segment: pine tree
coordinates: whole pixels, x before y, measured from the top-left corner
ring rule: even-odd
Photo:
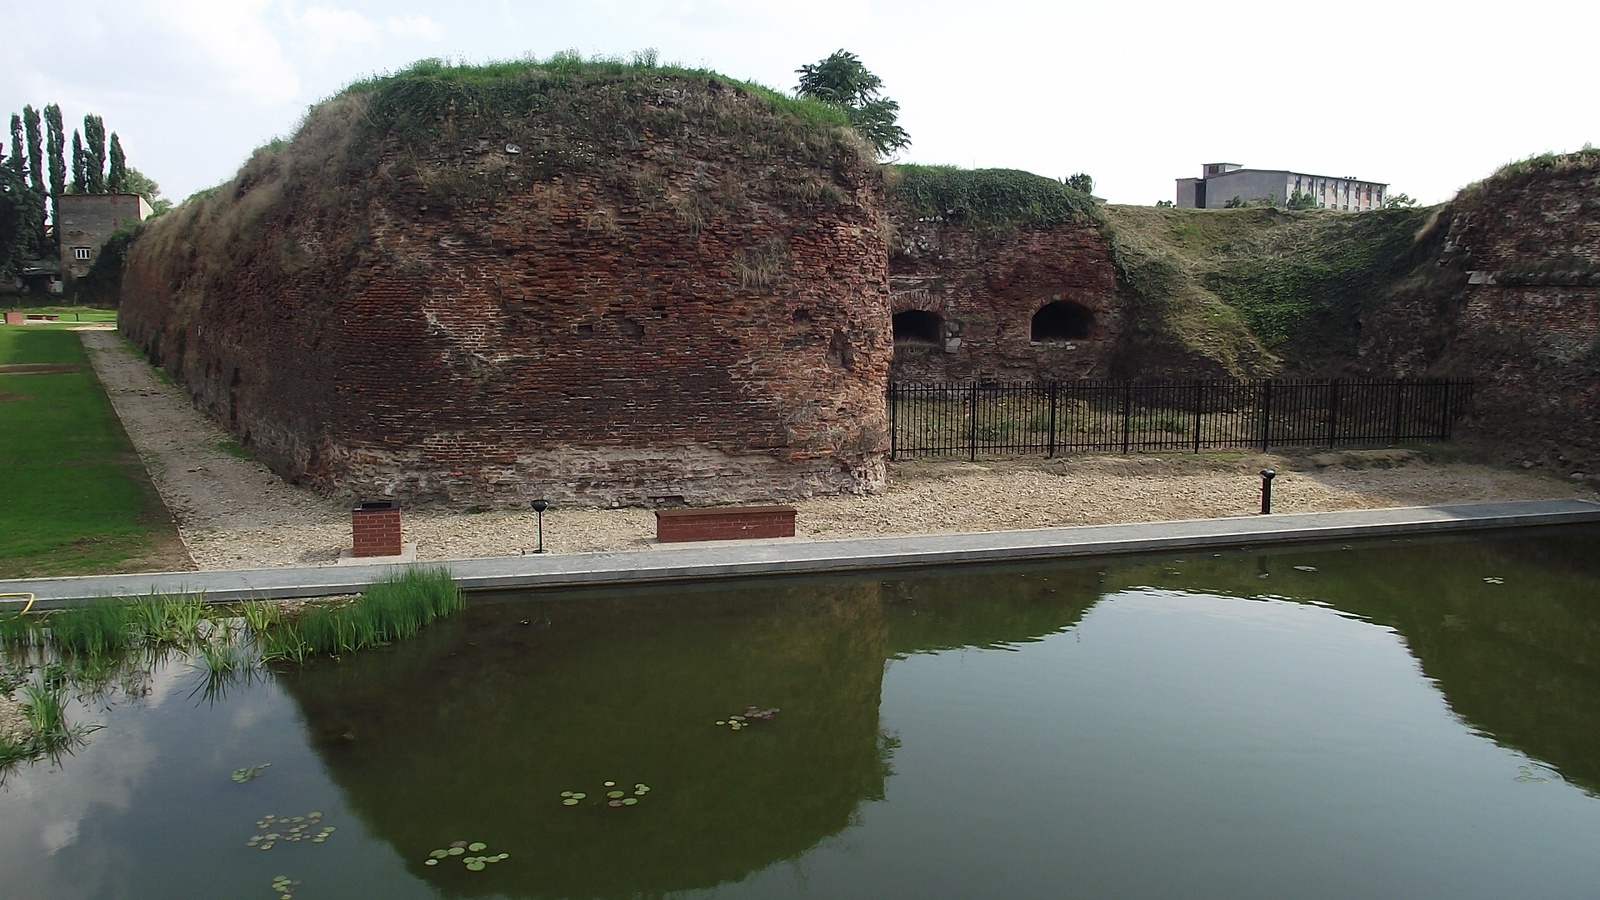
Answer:
[[[73,133],[73,179],[71,187],[71,193],[80,194],[87,192],[87,177],[86,173],[87,165],[86,156],[80,134],[76,128]]]
[[[85,189],[87,193],[101,194],[106,192],[105,176],[106,160],[106,136],[103,121],[98,115],[87,114],[84,119],[85,167]]]
[[[49,167],[49,195],[51,199],[51,215],[54,222],[59,215],[59,199],[66,190],[66,170],[64,154],[65,148],[63,120],[59,106],[55,104],[49,104],[44,109]]]

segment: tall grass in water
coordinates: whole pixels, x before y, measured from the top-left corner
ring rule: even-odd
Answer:
[[[40,644],[43,638],[39,615],[15,612],[0,615],[0,645],[20,647],[31,647]]]
[[[51,642],[58,650],[92,656],[111,654],[129,649],[135,642],[134,625],[135,615],[132,607],[122,601],[108,598],[84,605],[54,611],[48,614],[44,623],[48,630]]]
[[[430,623],[460,610],[464,604],[463,596],[446,569],[413,567],[370,586],[364,594],[350,604],[314,607],[293,618],[279,622],[257,632],[263,658],[302,661],[307,655],[345,653],[378,646],[413,636]]]

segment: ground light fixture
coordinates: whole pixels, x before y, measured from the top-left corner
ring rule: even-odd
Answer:
[[[1277,473],[1271,469],[1264,469],[1260,471],[1261,480],[1261,514],[1271,514],[1271,503],[1272,481]]]
[[[542,529],[542,521],[543,513],[549,508],[549,504],[547,500],[541,498],[530,501],[530,506],[536,513],[538,517],[538,544],[536,549],[530,552],[542,554],[546,552],[543,546]]]

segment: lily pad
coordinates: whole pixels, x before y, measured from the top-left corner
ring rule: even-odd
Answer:
[[[462,847],[453,846],[447,851],[450,856],[459,856],[464,855],[465,851]]]
[[[435,859],[441,859],[449,855],[449,851],[445,849],[437,849],[430,851],[429,856]]]
[[[636,805],[639,800],[635,797],[627,797],[621,800],[622,805],[627,806]]]
[[[485,849],[487,845],[482,842],[474,842],[468,845],[468,849],[474,852],[479,852]]]
[[[562,804],[566,806],[574,806],[578,805],[579,801],[577,798],[568,798],[563,800]]]
[[[431,858],[424,861],[424,865],[431,866],[437,866],[439,861],[440,860]]]
[[[474,861],[467,863],[465,867],[470,871],[480,871],[485,868],[485,864],[481,861]]]
[[[622,798],[625,794],[625,792],[621,790],[612,790],[607,793],[606,797],[613,799]]]
[[[607,805],[614,808],[620,807],[623,805],[623,801],[614,799],[609,801]]]

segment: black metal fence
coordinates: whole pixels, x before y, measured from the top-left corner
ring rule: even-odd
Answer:
[[[935,384],[891,383],[888,397],[892,458],[902,455],[1047,455],[1071,451],[1129,452],[1151,450],[1200,452],[1206,449],[1285,446],[1319,446],[1445,440],[1471,400],[1471,380],[1340,380],[1318,380],[1141,382],[1090,380],[1051,382]]]

